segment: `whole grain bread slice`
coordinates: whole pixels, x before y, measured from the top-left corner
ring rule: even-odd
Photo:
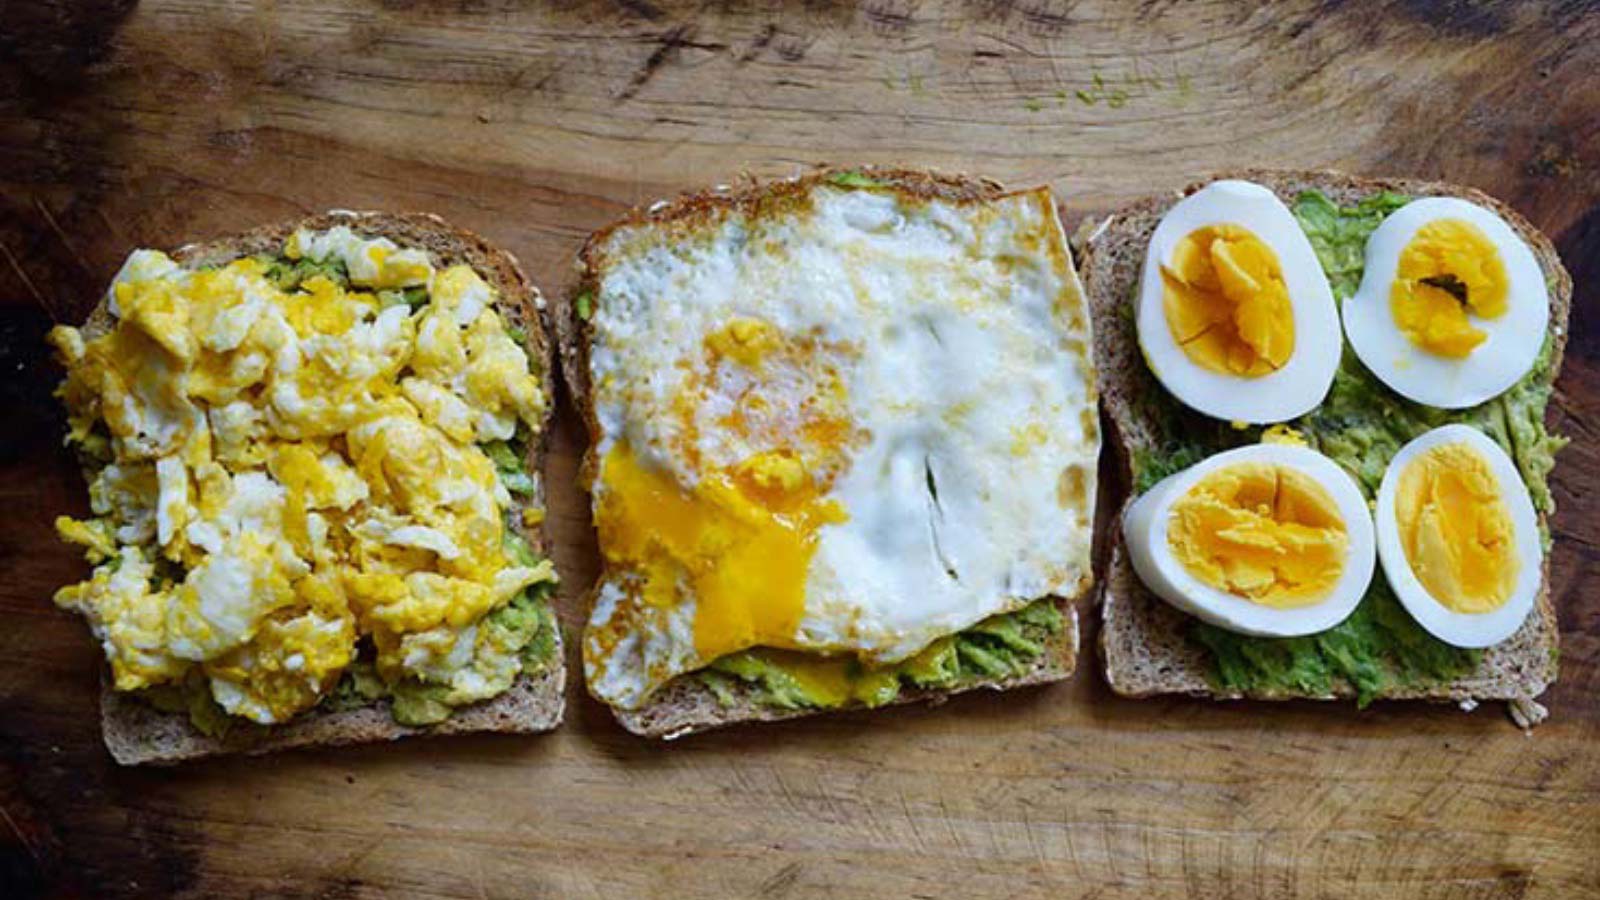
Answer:
[[[578,301],[594,297],[605,262],[603,246],[609,234],[623,227],[642,226],[663,229],[669,234],[684,233],[700,223],[736,210],[754,211],[807,192],[820,181],[866,177],[907,197],[958,202],[991,200],[1005,195],[1006,189],[994,180],[924,171],[870,167],[822,167],[787,180],[759,183],[752,179],[636,209],[590,237],[577,259],[577,279],[555,311],[554,319],[564,377],[591,438],[580,472],[583,483],[592,484],[598,462],[593,451],[600,432],[589,376],[591,326]],[[629,731],[644,737],[670,739],[740,723],[773,721],[866,708],[858,702],[830,709],[785,709],[762,703],[756,689],[741,683],[731,684],[731,696],[721,698],[695,677],[683,676],[662,687],[640,710],[612,709],[615,718]],[[956,694],[979,689],[1006,690],[1063,680],[1071,675],[1077,664],[1079,625],[1075,604],[1093,589],[1093,575],[1086,573],[1073,596],[1051,598],[1062,614],[1063,626],[1026,670],[1003,677],[975,679],[944,690],[905,689],[888,705],[937,704]],[[588,598],[592,608],[599,583]]]
[[[217,739],[193,729],[184,713],[168,713],[111,688],[109,678],[102,677],[101,709],[104,742],[114,759],[122,765],[167,764],[227,753],[257,754],[293,748],[375,742],[414,736],[478,732],[537,733],[559,726],[564,712],[565,657],[558,628],[553,663],[541,673],[520,676],[510,689],[495,698],[461,708],[440,724],[412,728],[393,721],[387,698],[347,711],[310,710],[279,726],[234,728]],[[525,350],[540,379],[547,400],[545,418],[527,450],[526,464],[536,488],[526,499],[512,495],[518,509],[544,509],[542,470],[554,400],[553,350],[545,301],[512,255],[430,213],[336,212],[256,228],[238,235],[178,248],[169,255],[186,268],[225,264],[246,255],[279,253],[289,235],[301,228],[318,231],[344,225],[366,238],[386,237],[401,247],[425,250],[436,266],[468,264],[498,292],[495,308],[507,325],[526,334]],[[115,324],[104,300],[91,313],[83,329],[86,337],[101,335]],[[526,527],[518,514],[509,522],[538,554],[548,553],[543,527]]]
[[[1245,171],[1220,174],[1187,186],[1184,191],[1142,199],[1107,217],[1086,221],[1074,237],[1096,336],[1096,364],[1102,378],[1102,401],[1113,426],[1107,438],[1127,483],[1132,484],[1134,453],[1162,446],[1159,426],[1134,399],[1146,392],[1163,390],[1142,361],[1133,316],[1126,314],[1137,286],[1149,240],[1161,217],[1178,199],[1218,179],[1235,178],[1257,182],[1273,190],[1288,205],[1304,190],[1318,190],[1343,207],[1388,190],[1413,197],[1448,196],[1463,198],[1492,209],[1509,223],[1532,249],[1551,287],[1552,380],[1560,369],[1573,286],[1550,241],[1514,210],[1477,190],[1447,183],[1409,179],[1374,179],[1327,171]],[[1226,699],[1336,699],[1356,696],[1355,686],[1337,678],[1330,691],[1317,695],[1278,691],[1225,691],[1212,682],[1207,653],[1185,635],[1193,620],[1147,591],[1136,577],[1123,545],[1119,519],[1113,522],[1112,551],[1103,595],[1100,646],[1108,682],[1119,695],[1138,697],[1175,693]],[[1545,578],[1533,613],[1513,636],[1484,652],[1476,670],[1448,682],[1391,686],[1378,693],[1379,698],[1456,702],[1468,706],[1487,699],[1512,702],[1514,718],[1536,720],[1543,713],[1533,701],[1556,677],[1557,622],[1549,595],[1548,552],[1543,563]]]

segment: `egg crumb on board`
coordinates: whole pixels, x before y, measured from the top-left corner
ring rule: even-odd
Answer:
[[[280,723],[320,703],[364,653],[386,686],[427,684],[446,708],[491,697],[508,688],[522,667],[516,644],[486,618],[555,579],[550,563],[536,559],[506,521],[515,511],[509,485],[528,490],[517,447],[539,430],[546,400],[525,352],[494,309],[496,291],[466,264],[437,269],[426,253],[339,227],[295,231],[278,254],[239,258],[220,266],[183,267],[159,251],[135,250],[110,287],[108,328],[56,327],[48,336],[68,374],[57,393],[67,405],[69,435],[89,469],[90,518],[56,520],[61,538],[82,546],[96,569],[88,580],[58,590],[55,602],[86,617],[104,650],[118,691],[201,683],[225,712],[262,724]]]
[[[972,203],[902,196],[867,182],[811,185],[770,216],[723,211],[681,228],[619,228],[600,247],[606,263],[583,315],[593,328],[588,360],[597,424],[592,504],[605,563],[583,645],[590,693],[620,709],[638,709],[671,679],[718,662],[746,664],[738,652],[756,647],[822,705],[872,697],[898,679],[889,664],[907,665],[960,630],[1050,595],[1073,596],[1087,583],[1098,438],[1087,313],[1050,192],[1039,189]]]

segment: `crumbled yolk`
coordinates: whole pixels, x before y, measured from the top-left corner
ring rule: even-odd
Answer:
[[[1506,270],[1494,243],[1477,226],[1463,220],[1441,219],[1421,227],[1401,252],[1390,296],[1391,312],[1397,327],[1415,346],[1445,357],[1464,358],[1486,340],[1487,335],[1470,323],[1468,312],[1486,320],[1502,316],[1508,308],[1509,285]]]
[[[1286,364],[1295,347],[1293,312],[1279,262],[1272,248],[1241,226],[1224,224],[1198,228],[1177,243],[1170,264],[1162,266],[1164,315],[1174,338],[1194,364],[1219,373],[1253,377],[1269,374]]]
[[[1395,515],[1404,553],[1416,577],[1438,602],[1457,613],[1489,613],[1506,603],[1515,585],[1519,564],[1509,511],[1487,460],[1469,445],[1459,443],[1436,446],[1415,457],[1402,471],[1397,491]]]
[[[1031,422],[1022,426],[1013,426],[1011,430],[1012,442],[1009,450],[1013,456],[1021,457],[1026,455],[1035,447],[1047,441],[1050,435],[1044,425],[1038,422]]]
[[[1297,470],[1271,463],[1245,462],[1219,469],[1202,479],[1171,507],[1167,542],[1172,554],[1193,576],[1218,589],[1265,606],[1283,609],[1309,605],[1322,599],[1342,575],[1348,542],[1346,527],[1334,500],[1319,483]]]
[[[1264,428],[1259,442],[1266,444],[1276,444],[1303,447],[1309,447],[1308,442],[1303,433],[1287,425],[1280,423]]]
[[[694,628],[696,651],[706,660],[758,645],[794,648],[794,634],[803,616],[807,572],[821,526],[845,520],[844,510],[837,502],[820,500],[814,480],[795,458],[781,452],[758,454],[727,472],[710,472],[692,489],[682,488],[670,473],[642,464],[626,444],[618,444],[603,459],[602,476],[606,489],[595,518],[608,563],[639,572],[643,601],[656,606],[676,605],[684,595],[696,597]]]

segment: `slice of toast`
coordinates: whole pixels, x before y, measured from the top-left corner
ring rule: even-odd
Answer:
[[[1133,317],[1126,312],[1135,297],[1148,242],[1161,217],[1181,197],[1217,179],[1236,178],[1262,183],[1291,207],[1300,191],[1318,190],[1339,206],[1350,206],[1375,193],[1389,191],[1414,197],[1456,196],[1492,209],[1512,226],[1533,251],[1549,283],[1553,342],[1550,379],[1559,371],[1573,286],[1549,240],[1510,207],[1473,189],[1443,183],[1406,179],[1370,179],[1333,172],[1242,171],[1200,181],[1177,193],[1146,198],[1104,218],[1085,222],[1074,239],[1096,334],[1096,366],[1102,374],[1102,398],[1114,432],[1107,437],[1127,484],[1132,484],[1135,453],[1163,446],[1161,427],[1135,399],[1147,392],[1163,390],[1143,362]],[[1113,522],[1112,551],[1103,598],[1100,646],[1108,681],[1116,693],[1134,698],[1173,693],[1228,699],[1348,698],[1358,693],[1351,683],[1335,677],[1331,690],[1319,695],[1280,691],[1242,692],[1221,690],[1212,680],[1209,656],[1186,632],[1193,620],[1147,591],[1134,573],[1123,544],[1120,525]],[[1390,685],[1376,695],[1380,698],[1457,702],[1469,707],[1480,700],[1511,701],[1515,716],[1536,719],[1542,713],[1533,701],[1556,677],[1557,622],[1549,596],[1548,552],[1544,560],[1545,580],[1533,612],[1516,634],[1484,652],[1474,672],[1450,681]]]
[[[256,754],[291,748],[385,741],[411,736],[476,732],[537,733],[560,725],[564,708],[565,663],[558,630],[554,663],[540,674],[522,676],[501,696],[457,709],[446,721],[427,727],[408,727],[393,721],[387,699],[346,711],[310,710],[285,723],[267,728],[236,728],[217,739],[193,729],[184,713],[168,713],[113,689],[104,677],[101,698],[103,738],[114,759],[122,765],[168,764],[226,753]],[[509,328],[520,328],[526,335],[525,350],[540,379],[547,399],[545,420],[528,448],[528,469],[537,490],[528,498],[512,496],[518,508],[544,508],[542,468],[547,438],[549,410],[553,409],[553,352],[544,300],[512,255],[432,214],[334,212],[262,227],[234,236],[179,248],[169,255],[183,267],[218,266],[255,253],[278,254],[288,237],[299,228],[320,231],[344,224],[363,237],[386,237],[401,247],[425,250],[436,266],[468,264],[498,292],[497,310]],[[104,299],[90,315],[83,329],[86,339],[100,335],[115,324]],[[548,553],[543,528],[524,528],[518,515],[512,523],[536,553]]]
[[[608,236],[620,228],[658,228],[669,234],[684,234],[700,223],[730,211],[780,208],[787,197],[800,196],[825,179],[844,184],[863,176],[906,197],[953,202],[983,202],[1006,195],[1004,187],[991,180],[915,171],[866,167],[851,169],[822,168],[786,181],[718,188],[636,210],[591,237],[579,257],[577,281],[554,316],[564,375],[576,404],[587,425],[591,441],[583,462],[581,481],[592,484],[598,463],[593,451],[601,433],[590,380],[589,358],[592,329],[579,301],[592,302],[606,262],[602,248]],[[669,739],[742,722],[770,721],[867,708],[855,701],[839,707],[788,709],[761,703],[759,690],[735,680],[721,697],[691,674],[678,677],[656,692],[641,709],[612,709],[614,716],[629,731],[645,737]],[[1088,596],[1094,580],[1086,573],[1074,596],[1051,598],[1061,612],[1063,626],[1026,670],[1005,677],[973,679],[950,689],[928,690],[905,687],[889,705],[916,703],[939,704],[952,695],[981,688],[1005,690],[1066,679],[1075,669],[1078,650],[1078,621],[1075,601]],[[605,572],[589,597],[591,609]]]

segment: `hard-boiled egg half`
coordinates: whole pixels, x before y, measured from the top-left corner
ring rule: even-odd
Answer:
[[[1218,419],[1260,424],[1285,421],[1308,412],[1323,401],[1341,358],[1338,315],[1326,277],[1304,232],[1291,213],[1271,190],[1249,181],[1217,181],[1179,201],[1156,226],[1145,261],[1137,313],[1138,338],[1148,366],[1170,393],[1195,410]]]
[[[1123,519],[1124,538],[1135,572],[1150,590],[1173,606],[1218,626],[1248,635],[1286,637],[1317,633],[1338,624],[1355,609],[1371,581],[1375,564],[1373,524],[1365,501],[1354,480],[1332,460],[1309,448],[1287,444],[1257,444],[1217,454],[1158,483],[1134,502]]]
[[[1548,288],[1539,264],[1528,246],[1502,218],[1486,208],[1458,198],[1431,197],[1409,203],[1383,221],[1366,243],[1364,276],[1357,292],[1343,302],[1343,322],[1352,346],[1364,364],[1394,391],[1416,402],[1451,409],[1475,406],[1505,391],[1529,371],[1541,349],[1549,322]]]
[[[1422,627],[1441,640],[1459,647],[1488,647],[1508,637],[1520,627],[1533,606],[1542,578],[1542,547],[1534,506],[1514,463],[1499,445],[1471,425],[1453,424],[1431,430],[1403,446],[1391,462],[1379,489],[1377,515],[1378,552],[1387,578],[1399,600]]]

